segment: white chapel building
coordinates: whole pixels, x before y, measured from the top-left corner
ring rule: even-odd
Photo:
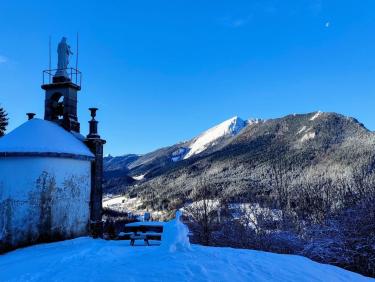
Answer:
[[[101,212],[102,204],[103,146],[106,142],[100,138],[97,131],[96,108],[91,108],[90,132],[85,138],[80,132],[80,126],[77,116],[77,93],[81,88],[79,76],[80,72],[76,69],[68,68],[67,54],[63,55],[59,53],[59,69],[44,71],[49,77],[48,83],[41,85],[45,92],[45,110],[44,119],[34,118],[34,114],[28,113],[29,120],[0,139],[0,253],[15,248],[39,242],[46,242],[66,239],[89,234],[95,237],[101,236],[102,230]],[[59,52],[69,47],[64,39],[59,43]]]

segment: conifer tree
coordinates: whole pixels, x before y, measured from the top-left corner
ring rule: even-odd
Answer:
[[[0,137],[4,135],[6,130],[6,128],[8,124],[8,119],[6,111],[0,106]]]

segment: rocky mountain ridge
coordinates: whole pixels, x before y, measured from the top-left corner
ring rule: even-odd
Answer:
[[[127,193],[132,196],[143,197],[150,197],[150,191],[162,201],[180,198],[194,187],[203,174],[209,179],[212,189],[225,195],[229,198],[266,195],[272,192],[277,177],[287,178],[290,185],[297,186],[302,183],[313,182],[327,177],[335,181],[350,177],[360,168],[367,165],[370,170],[374,170],[375,134],[371,132],[355,119],[334,113],[313,112],[306,114],[294,114],[280,118],[263,121],[249,122],[234,134],[225,134],[213,142],[203,150],[186,158],[181,156],[177,161],[173,159],[178,151],[193,145],[203,134],[187,142],[160,149],[143,156],[127,156],[110,159],[106,159],[105,164],[107,180],[106,185],[106,191],[112,193]]]
[[[247,120],[243,120],[238,117],[233,117],[205,131],[188,141],[181,142],[177,144],[156,150],[153,152],[143,155],[129,154],[116,157],[109,156],[104,159],[104,168],[108,186],[112,186],[109,182],[114,184],[114,178],[118,183],[125,184],[132,183],[137,180],[143,180],[147,174],[151,174],[156,169],[171,165],[177,162],[188,159],[214,147],[217,147],[228,139],[236,135],[249,124],[261,122],[259,119]],[[131,176],[133,180],[129,178]]]

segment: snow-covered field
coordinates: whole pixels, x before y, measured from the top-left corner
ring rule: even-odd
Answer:
[[[280,255],[257,251],[207,247],[192,245],[191,250],[170,252],[156,246],[146,247],[142,246],[130,247],[128,241],[112,241],[96,240],[88,238],[80,238],[73,240],[56,243],[40,245],[18,250],[0,257],[0,281],[232,281],[364,281],[370,281],[371,279],[328,265],[319,264],[303,257],[288,255]]]
[[[140,246],[130,247],[128,241],[114,241],[96,240],[86,237],[55,243],[39,245],[17,250],[7,254],[0,256],[0,281],[232,281],[331,281],[370,281],[371,279],[333,266],[316,263],[304,257],[289,255],[281,255],[257,251],[207,247],[196,245],[190,245],[187,239],[187,228],[179,221],[174,220],[164,225],[163,240],[161,246]]]

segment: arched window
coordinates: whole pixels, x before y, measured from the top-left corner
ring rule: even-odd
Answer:
[[[53,94],[50,100],[50,107],[52,111],[52,120],[60,119],[63,117],[64,109],[64,97],[61,93],[57,92]]]

